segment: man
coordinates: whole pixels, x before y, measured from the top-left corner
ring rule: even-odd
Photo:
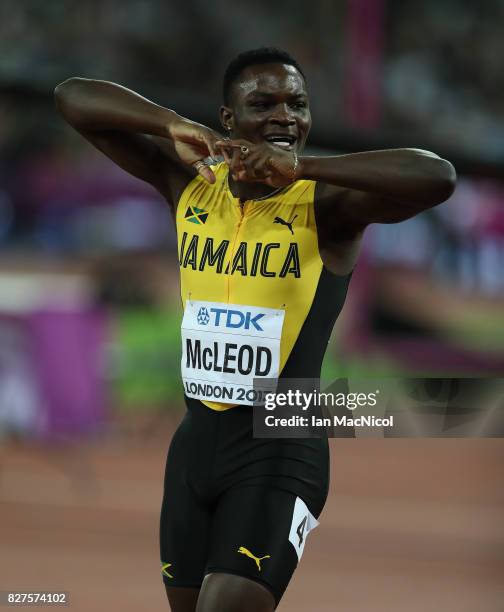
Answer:
[[[56,104],[66,120],[90,142],[128,172],[152,184],[168,201],[176,222],[184,313],[182,370],[188,411],[171,444],[167,463],[161,525],[162,573],[173,612],[271,612],[278,604],[303,551],[308,532],[315,526],[326,499],[328,483],[328,440],[255,440],[252,435],[252,395],[255,377],[317,378],[331,329],[341,309],[364,230],[372,222],[399,222],[447,199],[454,190],[455,172],[450,163],[427,151],[407,149],[368,152],[330,157],[300,156],[312,124],[305,78],[298,63],[283,51],[267,48],[243,53],[230,63],[224,78],[224,103],[219,114],[227,139],[114,83],[75,78],[63,82],[55,90]],[[225,162],[208,164],[203,160],[223,155]]]

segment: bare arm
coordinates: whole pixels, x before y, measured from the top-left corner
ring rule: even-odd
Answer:
[[[214,153],[213,144],[219,136],[208,128],[184,118],[172,110],[160,106],[121,85],[105,81],[77,78],[71,78],[58,85],[54,92],[56,106],[67,122],[92,144],[129,173],[151,184],[163,194],[171,203],[176,204],[178,197],[185,186],[196,174],[192,164]],[[213,173],[206,167],[199,172],[209,181],[214,181]]]
[[[428,151],[417,149],[398,149],[366,152],[329,157],[300,157],[296,166],[294,154],[264,142],[256,146],[240,139],[221,143],[232,154],[231,169],[240,181],[260,181],[275,187],[287,185],[294,179],[307,179],[316,181],[315,206],[320,251],[326,267],[339,274],[347,274],[354,266],[365,227],[371,223],[395,223],[409,218],[446,200],[455,191],[456,173],[451,163]],[[241,145],[246,145],[250,152],[244,159],[237,154]]]
[[[238,180],[263,182],[275,187],[289,184],[294,179],[309,179],[317,182],[316,202],[330,203],[332,207],[327,207],[328,214],[338,219],[338,224],[360,231],[367,225],[374,222],[393,223],[406,219],[446,200],[455,191],[456,173],[451,163],[428,151],[417,149],[397,149],[366,152],[328,157],[300,157],[296,166],[294,153],[285,151],[266,143],[255,145],[243,140],[233,140],[217,144],[227,148],[232,156],[230,167]],[[245,144],[250,152],[244,157],[239,155],[239,150]]]
[[[392,149],[394,150],[375,151],[330,157],[305,157],[300,159],[299,177],[318,181],[317,201],[333,204],[335,213],[340,223],[348,226],[349,230],[361,231],[365,226],[373,222],[390,223],[398,222],[411,217],[446,200],[454,191],[456,180],[455,171],[451,163],[430,152],[417,149]]]
[[[370,223],[396,223],[407,219],[446,200],[454,191],[456,179],[455,170],[450,163],[427,151],[415,149],[398,149],[393,150],[366,152],[340,156],[332,158],[304,158],[300,166],[304,178],[313,177],[316,181],[316,214],[320,249],[325,265],[335,273],[347,274],[356,263],[364,230]]]

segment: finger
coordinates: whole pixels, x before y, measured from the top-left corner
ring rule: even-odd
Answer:
[[[223,141],[216,141],[215,145],[220,153],[223,155],[225,161],[229,166],[231,163],[231,157],[230,157],[228,148],[226,147],[227,143],[226,139]]]
[[[247,177],[247,172],[242,165],[240,167],[232,171],[231,174],[234,180],[243,180],[243,177]]]
[[[243,180],[258,182],[264,181],[272,173],[264,166],[264,159],[260,157],[256,157],[255,159],[247,159],[242,162],[242,167],[238,169],[238,175],[243,178]]]
[[[216,142],[216,146],[223,156],[226,162],[231,169],[233,165],[233,158],[235,151],[238,151],[238,149],[233,149],[230,145],[230,139],[224,139]]]
[[[231,141],[227,138],[222,138],[224,139],[220,139],[215,142],[215,146],[219,148],[220,149],[224,149],[229,147]]]
[[[262,179],[271,174],[271,169],[267,166],[268,158],[264,156],[264,154],[260,152],[257,152],[248,157],[243,161],[244,167],[248,170],[252,177]]]
[[[207,166],[201,159],[193,164],[193,166],[198,173],[208,182],[212,184],[215,183],[216,179],[215,175],[209,166]]]
[[[235,149],[233,150],[232,151],[232,155],[230,169],[235,172],[242,167],[243,167],[242,161],[240,158],[240,151],[239,149]]]
[[[261,159],[257,159],[255,160],[251,160],[250,163],[245,163],[245,167],[250,177],[254,179],[262,179],[264,176],[264,172],[265,170],[264,165],[261,161]]]
[[[270,156],[269,155],[265,162],[265,165],[266,167],[271,169],[275,167],[274,166],[273,158]]]
[[[236,174],[235,180],[241,181],[244,182],[260,182],[263,180],[260,178],[255,177],[252,173],[244,169],[239,171]]]
[[[211,157],[214,159],[217,157],[215,151],[214,144],[210,138],[208,137],[204,137],[205,144],[206,144]]]
[[[207,165],[200,167],[198,171],[201,176],[208,182],[213,185],[216,181],[216,178],[214,173],[213,172]]]
[[[231,164],[231,158],[229,155],[227,150],[226,149],[222,149],[223,156],[226,163],[229,165]]]
[[[254,146],[253,143],[250,142],[243,139],[231,139],[223,141],[218,141],[218,144],[234,149],[238,148],[239,149],[244,146],[246,146],[250,148]]]
[[[242,157],[242,152],[234,148],[230,166],[230,172],[235,180],[241,180],[237,177],[246,177],[247,180],[260,180],[265,171],[263,157],[259,152],[252,153],[250,156]]]

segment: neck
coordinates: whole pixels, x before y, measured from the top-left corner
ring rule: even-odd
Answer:
[[[230,174],[228,177],[229,185],[233,197],[238,198],[243,201],[248,200],[252,200],[264,197],[275,191],[275,188],[261,183],[252,183],[239,181],[235,181]]]

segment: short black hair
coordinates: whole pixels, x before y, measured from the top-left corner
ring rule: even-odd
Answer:
[[[301,74],[306,81],[305,74],[296,60],[287,52],[277,48],[271,47],[262,47],[260,48],[242,52],[231,61],[224,74],[223,85],[223,96],[224,104],[228,105],[230,100],[230,93],[232,85],[243,70],[252,65],[268,63],[280,63],[294,66]]]

